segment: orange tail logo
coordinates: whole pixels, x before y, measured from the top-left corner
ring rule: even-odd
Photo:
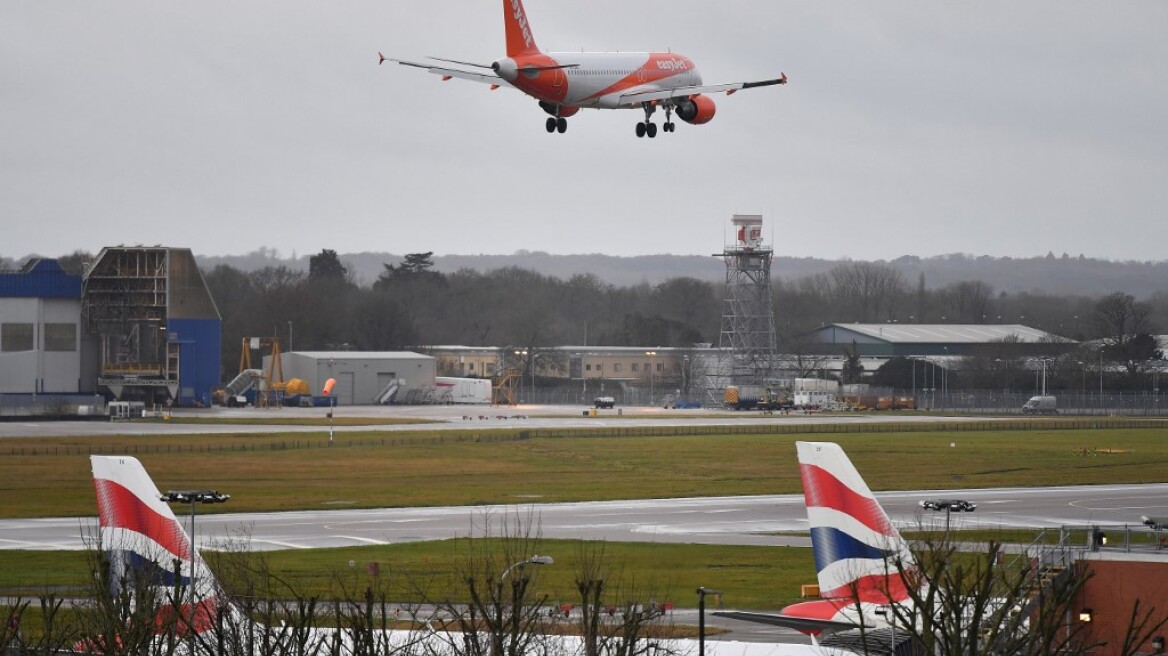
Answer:
[[[503,0],[507,54],[508,58],[520,55],[539,53],[539,49],[534,40],[522,1],[523,0]]]

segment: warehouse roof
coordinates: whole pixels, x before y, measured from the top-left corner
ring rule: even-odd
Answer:
[[[31,260],[18,272],[0,271],[0,297],[45,298],[63,298],[80,299],[82,294],[82,276],[67,273],[55,259],[37,259]]]
[[[979,344],[1014,339],[1024,343],[1031,343],[1063,339],[1050,333],[1020,324],[860,324],[833,324],[834,328],[848,330],[860,334],[892,343],[958,343]]]
[[[358,360],[408,359],[419,359],[426,360],[435,359],[431,356],[408,351],[294,351],[293,354],[315,359]]]

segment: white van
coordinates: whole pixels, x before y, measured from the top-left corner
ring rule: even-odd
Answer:
[[[1057,414],[1057,397],[1047,395],[1045,396],[1033,396],[1023,405],[1021,409],[1024,414]]]

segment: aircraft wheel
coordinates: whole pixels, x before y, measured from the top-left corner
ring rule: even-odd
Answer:
[[[647,131],[646,124],[644,123],[638,123],[636,126],[636,134],[638,138],[642,138],[646,135]]]
[[[558,132],[562,134],[566,132],[568,125],[566,119],[562,117],[556,118],[556,128]]]
[[[648,123],[646,126],[646,133],[649,138],[655,138],[658,132],[657,125],[653,123]]]
[[[668,122],[663,125],[665,131],[671,133],[675,131],[675,124],[671,122]]]
[[[556,131],[557,127],[557,119],[554,117],[549,117],[546,122],[546,129],[548,133],[552,133]]]

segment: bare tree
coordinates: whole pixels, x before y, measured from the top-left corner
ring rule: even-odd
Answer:
[[[578,619],[576,625],[580,632],[583,656],[640,656],[646,654],[668,655],[676,653],[677,649],[664,630],[669,622],[664,604],[655,600],[651,592],[639,591],[621,567],[610,562],[605,553],[604,543],[584,543],[579,544],[576,553],[575,585],[578,595]]]

